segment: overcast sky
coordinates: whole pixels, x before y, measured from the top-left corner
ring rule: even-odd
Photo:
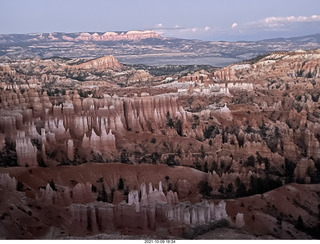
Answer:
[[[60,32],[95,32],[141,30],[154,30],[166,36],[218,41],[223,40],[233,41],[238,40],[254,40],[278,37],[289,37],[320,33],[320,0],[314,0],[199,0],[193,1],[187,0],[78,0],[0,0],[1,7],[0,22],[0,34],[17,33]]]

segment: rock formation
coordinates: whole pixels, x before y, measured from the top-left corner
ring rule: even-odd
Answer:
[[[17,161],[20,166],[26,166],[33,167],[38,166],[37,157],[37,149],[31,142],[31,141],[30,137],[25,136],[25,132],[23,131],[18,131],[16,142]]]
[[[4,188],[10,191],[15,191],[17,187],[17,182],[15,178],[13,177],[9,177],[11,176],[7,173],[1,173],[0,176],[0,187]]]
[[[125,33],[124,32],[120,33],[121,34],[114,32],[107,32],[101,35],[100,35],[96,33],[92,34],[92,35],[88,33],[82,33],[77,37],[74,40],[80,41],[86,41],[90,40],[95,41],[115,41],[124,40],[133,41],[145,39],[150,38],[161,38],[161,36],[157,33],[153,31],[129,31]],[[65,37],[66,40],[72,40],[74,39],[69,37]]]
[[[253,64],[247,63],[236,64],[223,68],[219,70],[214,73],[214,79],[225,81],[247,80],[249,79],[258,81],[259,78],[264,77],[274,78],[279,77],[310,77],[319,78],[320,74],[319,66],[318,65],[320,56],[319,55],[319,50],[315,51],[304,51],[277,53],[273,53],[262,58]]]
[[[107,56],[92,60],[81,64],[77,65],[70,66],[70,68],[79,69],[89,69],[104,70],[108,69],[121,70],[122,68],[122,66],[113,56],[109,55],[111,56]]]

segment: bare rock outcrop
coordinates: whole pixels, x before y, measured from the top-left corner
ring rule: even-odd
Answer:
[[[260,77],[267,77],[271,78],[282,77],[295,77],[320,78],[320,70],[319,66],[320,52],[319,50],[313,50],[311,51],[283,52],[275,53],[268,55],[253,63],[246,63],[234,64],[214,72],[214,79],[222,81],[226,81],[247,80],[249,79],[258,81]]]
[[[1,173],[0,176],[0,187],[4,188],[10,191],[12,191],[16,190],[17,184],[17,179],[16,181],[15,177],[9,177],[11,176],[7,173]]]
[[[89,69],[104,70],[109,69],[120,70],[122,69],[122,65],[119,63],[117,59],[110,55],[111,56],[107,56],[92,60],[81,64],[77,65],[70,66],[70,68],[79,69]]]
[[[37,157],[37,149],[31,142],[31,141],[30,137],[26,136],[24,131],[18,131],[16,142],[17,161],[20,166],[27,166],[31,167],[38,166]]]
[[[68,41],[76,40],[77,41],[90,41],[88,40],[95,41],[115,41],[124,40],[133,41],[151,38],[162,38],[161,35],[153,31],[147,31],[149,30],[145,31],[131,31],[119,33],[113,32],[107,32],[101,35],[97,33],[92,34],[88,33],[82,33],[77,37],[73,39],[72,37],[64,36],[64,39]]]

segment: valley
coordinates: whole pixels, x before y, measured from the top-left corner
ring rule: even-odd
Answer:
[[[0,66],[0,196],[0,237],[12,239],[40,239],[89,238],[105,233],[120,235],[144,235],[191,239],[214,235],[225,228],[232,228],[234,235],[241,233],[249,238],[304,239],[319,238],[320,128],[320,50],[306,50],[273,52],[219,68],[208,65],[170,64],[157,66],[125,62],[120,58],[104,53],[98,57],[77,55],[64,55],[60,52],[31,57],[9,57],[7,52]],[[60,45],[60,38],[66,41],[101,42],[103,34],[43,36],[43,40],[50,39]],[[119,33],[104,35],[107,40],[115,39],[137,42],[156,40],[162,42],[163,38],[148,31],[146,40],[136,33],[126,35]],[[232,62],[240,60],[238,55]]]

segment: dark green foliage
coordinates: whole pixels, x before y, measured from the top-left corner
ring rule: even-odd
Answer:
[[[71,161],[67,159],[65,159],[65,163],[68,164],[77,165],[82,164],[87,162],[87,159],[84,157],[80,155],[79,149],[77,146],[74,151],[74,157],[73,161]]]
[[[303,70],[298,70],[296,76],[299,77],[303,77]]]
[[[219,187],[218,192],[220,192],[222,195],[224,193],[224,189],[223,185],[219,185],[221,186]]]
[[[208,169],[208,163],[206,161],[204,165],[204,170],[202,171],[206,172],[210,171]]]
[[[246,188],[244,184],[245,183],[240,183],[238,190],[237,188],[236,196],[238,197],[242,197],[247,195],[246,192],[247,194],[246,189]]]
[[[199,193],[202,194],[203,197],[209,197],[211,196],[211,192],[213,189],[210,184],[206,181],[200,181],[198,185]]]
[[[153,152],[151,155],[152,164],[157,164],[157,162],[160,162],[161,156],[158,152]]]
[[[111,198],[110,202],[112,203],[114,198],[114,192],[116,191],[113,187],[111,190]]]
[[[255,157],[252,155],[248,157],[246,162],[245,163],[246,168],[247,167],[252,166],[250,167],[254,167],[255,163]]]
[[[129,187],[128,186],[124,189],[124,193],[122,193],[126,196],[128,196],[128,195],[130,191],[129,192]]]
[[[320,225],[319,222],[316,226],[312,227],[308,227],[304,226],[303,231],[315,239],[320,239]]]
[[[311,94],[312,96],[312,101],[314,102],[318,102],[318,100],[320,96],[320,94],[318,93],[314,93],[316,94]]]
[[[206,154],[205,155],[204,147],[205,146],[201,145],[201,158],[204,159]]]
[[[251,176],[250,179],[250,187],[249,194],[252,195],[260,193],[264,192],[263,191],[263,185],[262,180],[261,178],[257,178],[253,176]]]
[[[108,202],[108,199],[107,192],[106,192],[104,184],[102,184],[102,188],[101,192],[99,192],[97,199],[97,201]]]
[[[52,189],[52,190],[57,191],[55,184],[52,178],[50,182],[49,183],[49,184]]]
[[[168,127],[173,128],[174,125],[173,120],[170,116],[170,114],[168,111],[166,115],[167,121],[167,126],[170,126]]]
[[[312,78],[313,76],[311,72],[309,71],[306,76],[306,78]]]
[[[237,189],[236,194],[237,197],[242,197],[247,195],[246,189],[246,185],[245,187],[244,183],[242,183],[239,177],[237,177],[236,182]]]
[[[97,191],[97,190],[96,186],[92,185],[91,190],[92,192],[96,193]]]
[[[194,122],[192,124],[192,129],[194,129],[198,126],[199,126],[200,123],[199,116],[195,115],[193,115],[193,120]]]
[[[17,155],[15,151],[14,145],[5,144],[5,145],[1,151],[0,152],[0,167],[11,167],[18,166],[17,159]]]
[[[245,130],[246,133],[254,133],[255,132],[249,124]]]
[[[216,171],[217,173],[218,169],[218,166],[217,162],[214,161],[214,163],[213,161],[210,169],[211,173],[212,171]]]
[[[222,142],[223,144],[228,142],[228,131],[227,131],[223,129],[222,132]]]
[[[307,171],[307,175],[311,178],[311,183],[315,184],[320,183],[320,159],[317,159],[313,162],[315,163],[315,167],[313,168],[308,167]]]
[[[0,218],[0,220],[3,220],[8,216],[10,215],[6,213],[3,213]]]
[[[230,183],[227,188],[226,191],[228,193],[233,193],[233,185],[234,184]]]
[[[175,161],[174,157],[175,159],[175,155],[174,154],[170,154],[167,158],[165,162],[168,166],[172,167],[176,165],[177,165],[179,164]]]
[[[301,216],[300,214],[296,223],[295,228],[299,230],[303,230],[304,228],[304,224]]]
[[[173,128],[174,124],[172,118],[169,118],[167,124],[170,128]]]
[[[95,152],[92,150],[91,149],[90,158],[92,162],[103,163],[104,161],[103,155],[97,152]]]
[[[202,169],[202,167],[200,163],[198,162],[197,162],[194,164],[196,169],[201,171]]]
[[[320,183],[320,172],[316,169],[318,168],[314,167],[316,168],[308,167],[306,173],[309,178],[310,176],[311,183],[314,184]],[[316,162],[315,165],[316,167]]]
[[[282,137],[281,136],[281,134],[278,127],[275,127],[275,136],[278,138]]]
[[[240,137],[237,133],[236,137],[238,142],[239,147],[243,147],[244,143],[244,137]]]
[[[104,178],[102,177],[97,180],[98,183],[102,183],[104,180]]]
[[[126,150],[123,150],[121,153],[120,158],[120,162],[125,164],[129,164],[130,162],[128,152],[127,154]]]
[[[285,171],[286,183],[289,183],[293,182],[294,176],[294,171],[296,166],[293,162],[286,158],[285,159]]]
[[[38,160],[38,165],[41,167],[48,167],[45,163],[41,155],[40,154],[38,158],[37,162]]]
[[[168,191],[171,191],[169,190],[174,191],[174,189],[172,183],[169,183],[168,186]]]
[[[271,54],[269,53],[264,53],[266,54],[262,54],[250,59],[246,60],[243,61],[243,63],[253,64],[259,61],[265,57]]]
[[[199,116],[197,115],[193,115],[193,119],[196,121],[200,120],[199,119]]]
[[[217,134],[216,132],[217,128],[216,130],[215,126],[211,125],[204,131],[204,137],[207,139],[211,138],[215,138],[216,134]]]
[[[23,191],[23,187],[24,187],[23,183],[20,181],[18,181],[16,188],[17,191]]]
[[[277,216],[276,220],[277,218],[277,224],[281,226],[280,227],[281,229],[282,221],[282,216]]]
[[[179,136],[182,136],[182,122],[179,118],[178,120],[174,119],[171,118],[169,113],[168,111],[166,116],[167,120],[167,126],[171,128],[175,128]]]
[[[182,123],[180,119],[178,120],[177,121],[175,127],[177,132],[179,136],[182,136]]]
[[[320,159],[317,159],[315,162],[315,166],[316,170],[320,173]]]
[[[79,183],[75,180],[70,180],[70,183],[73,187],[77,185]]]
[[[174,65],[148,66],[144,64],[134,64],[129,66],[134,68],[138,70],[139,69],[147,70],[151,75],[156,76],[170,76],[178,74],[176,73],[181,73],[185,75],[189,73],[193,73],[196,71],[202,70],[203,69],[207,71],[212,72],[216,70],[217,69],[212,66],[208,65]],[[156,44],[153,40],[152,44]],[[148,40],[152,40],[153,39],[146,39]]]
[[[123,190],[124,188],[124,181],[120,176],[118,186],[118,190]]]
[[[269,177],[269,175],[267,175],[265,179],[255,177],[253,176],[250,177],[250,188],[248,192],[248,195],[261,194],[265,192],[269,191],[282,186],[282,183],[280,179],[275,180]]]
[[[264,157],[261,156],[259,152],[256,152],[257,160],[260,165],[263,163],[265,164],[265,171],[268,171],[270,168],[270,163],[268,158]]]
[[[259,127],[260,131],[260,133],[261,137],[265,140],[269,149],[274,153],[277,151],[278,140],[281,138],[281,134],[278,127],[276,127],[274,131],[269,131],[269,129],[263,122],[263,125]]]

